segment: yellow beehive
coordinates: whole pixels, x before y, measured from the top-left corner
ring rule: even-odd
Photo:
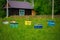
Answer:
[[[31,25],[31,21],[25,21],[25,25]]]

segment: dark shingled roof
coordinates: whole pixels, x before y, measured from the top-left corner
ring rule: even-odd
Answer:
[[[8,1],[8,2],[10,6],[9,8],[18,8],[29,9],[33,9],[32,4],[31,6],[29,2],[25,2],[17,1]],[[6,7],[5,6],[5,8],[6,8]]]

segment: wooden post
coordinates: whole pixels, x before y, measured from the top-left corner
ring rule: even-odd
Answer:
[[[54,0],[52,0],[52,20],[54,17]]]
[[[8,19],[8,0],[7,0],[7,5],[6,12],[6,16]]]

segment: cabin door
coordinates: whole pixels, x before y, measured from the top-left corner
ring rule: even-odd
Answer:
[[[25,10],[21,9],[19,11],[19,16],[24,16],[25,14]]]

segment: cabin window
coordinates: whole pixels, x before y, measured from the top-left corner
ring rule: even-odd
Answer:
[[[21,9],[19,11],[19,15],[22,16],[26,15],[25,14],[25,10]]]
[[[32,15],[32,11],[30,9],[26,9],[25,11],[25,15]]]

